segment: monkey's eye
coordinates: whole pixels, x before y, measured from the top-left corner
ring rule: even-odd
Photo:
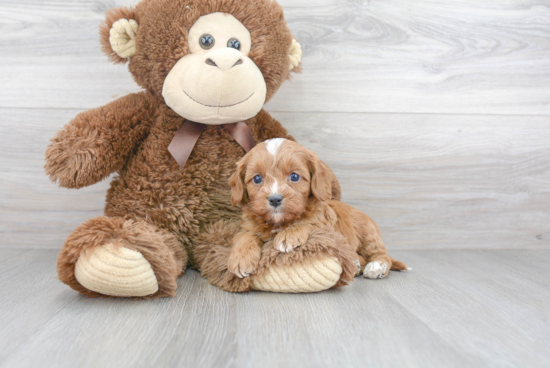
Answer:
[[[299,174],[295,173],[291,173],[289,177],[290,181],[293,182],[298,182],[300,179],[301,178]]]
[[[254,184],[258,184],[257,185],[262,183],[263,181],[263,180],[262,176],[258,174],[259,175],[256,175],[253,179]]]
[[[215,43],[215,39],[211,35],[207,34],[203,34],[205,35],[202,35],[199,42],[201,47],[204,49],[209,49],[213,47]]]
[[[231,38],[228,42],[227,45],[229,48],[233,48],[239,50],[240,50],[241,45],[239,40],[235,38]]]

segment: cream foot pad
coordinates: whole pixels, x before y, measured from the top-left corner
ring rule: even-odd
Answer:
[[[116,248],[111,244],[107,244],[93,250],[93,252],[81,254],[75,266],[75,274],[76,278],[80,284],[88,289],[105,295],[123,297],[140,297],[154,294],[158,289],[158,283],[150,264],[141,253],[122,247]]]
[[[251,289],[272,292],[293,293],[316,292],[329,289],[337,283],[342,272],[342,267],[336,258],[331,257],[316,259],[310,263],[291,265],[293,266],[272,266],[264,273],[259,277],[251,278]]]

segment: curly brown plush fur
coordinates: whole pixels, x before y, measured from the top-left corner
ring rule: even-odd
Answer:
[[[186,265],[196,268],[200,265],[211,282],[227,290],[243,291],[248,289],[247,281],[228,279],[222,264],[234,227],[226,223],[240,219],[240,209],[231,206],[229,178],[235,169],[235,163],[246,153],[227,131],[217,126],[207,126],[198,140],[183,170],[179,166],[166,148],[185,119],[167,106],[162,96],[163,82],[175,63],[189,52],[187,42],[188,30],[200,16],[215,12],[229,12],[251,32],[252,46],[249,56],[260,69],[267,85],[267,102],[289,75],[288,53],[293,38],[285,22],[282,9],[274,0],[143,0],[134,9],[120,8],[108,12],[100,33],[103,49],[113,62],[127,62],[112,51],[109,43],[109,30],[114,22],[120,18],[133,19],[140,23],[136,38],[136,54],[129,60],[129,69],[134,79],[145,91],[123,97],[107,105],[81,113],[55,135],[47,149],[45,169],[51,180],[66,188],[79,188],[96,183],[117,172],[108,191],[104,216],[89,220],[70,235],[59,254],[58,269],[59,278],[76,290],[88,296],[98,295],[79,284],[73,272],[80,253],[110,243],[139,251],[150,263],[159,283],[159,290],[153,297],[174,295],[176,277],[184,272]],[[292,139],[283,126],[262,109],[257,115],[245,121],[257,143],[277,136]],[[339,185],[335,183],[334,198],[340,198]],[[194,254],[200,239],[202,248]]]
[[[391,269],[398,270],[409,269],[401,262],[393,260],[388,254],[381,237],[379,228],[372,219],[360,211],[340,201],[331,200],[332,186],[335,180],[334,175],[327,165],[320,161],[316,154],[293,141],[278,139],[261,143],[248,152],[237,164],[237,171],[231,176],[232,198],[233,204],[240,203],[243,207],[243,218],[239,232],[235,235],[228,265],[228,270],[240,278],[256,273],[259,277],[263,272],[260,263],[268,266],[286,259],[298,262],[297,257],[303,254],[302,247],[306,246],[311,255],[315,256],[327,249],[348,254],[350,259],[374,262],[369,270],[375,269],[380,264],[384,271],[367,273],[367,277],[385,277]],[[274,244],[269,246],[270,254],[266,254],[265,246],[268,242]]]
[[[231,244],[224,239],[232,239],[239,229],[239,222],[232,222],[220,221],[208,226],[199,234],[195,251],[195,258],[200,266],[199,270],[204,277],[208,279],[210,283],[217,286],[223,290],[234,292],[241,292],[250,291],[250,279],[246,278],[242,279],[229,272],[227,266],[229,255],[231,251]]]

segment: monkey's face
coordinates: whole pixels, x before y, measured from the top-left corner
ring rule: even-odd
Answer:
[[[266,83],[260,70],[248,56],[251,48],[251,34],[234,16],[226,13],[212,13],[199,18],[189,31],[188,37],[189,53],[178,61],[168,74],[164,82],[162,94],[167,105],[184,118],[197,122],[214,125],[231,123],[245,120],[254,116],[260,111],[266,99]]]
[[[192,121],[214,125],[233,123],[253,118],[274,94],[280,86],[299,65],[302,53],[299,43],[293,39],[285,21],[282,8],[273,0],[141,0],[135,8],[117,8],[109,10],[100,31],[103,50],[115,64],[129,62],[129,69],[138,84],[156,96],[162,95],[165,103],[180,116]]]

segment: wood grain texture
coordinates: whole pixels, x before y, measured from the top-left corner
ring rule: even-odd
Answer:
[[[283,0],[288,22],[305,49],[304,72],[282,88],[268,107],[304,145],[315,150],[339,174],[346,200],[372,216],[381,226],[387,246],[394,249],[457,248],[538,248],[550,246],[549,148],[550,118],[546,115],[550,106],[549,31],[550,8],[537,1],[415,1],[393,0],[389,1]],[[133,5],[136,1],[78,0],[43,1],[31,0],[3,0],[0,4],[0,106],[11,106],[0,110],[0,232],[4,247],[59,248],[69,233],[82,222],[102,213],[108,181],[78,191],[55,188],[43,174],[43,154],[49,138],[64,124],[84,108],[94,107],[138,89],[125,68],[109,64],[99,49],[97,28],[107,8]],[[350,111],[407,112],[402,114],[354,113]],[[414,114],[421,111],[467,114]],[[476,111],[498,115],[475,115]]]
[[[291,29],[304,48],[304,73],[283,87],[268,107],[278,111],[396,112],[435,113],[548,114],[550,110],[550,25],[550,8],[547,3],[539,1],[492,0],[488,1],[464,0],[453,1],[437,0],[408,1],[404,0],[336,0],[312,7],[310,2],[292,5],[289,0],[285,12]]]
[[[56,280],[53,265],[57,253],[53,250],[0,250],[0,284],[3,291],[0,302],[0,367],[140,367],[163,366],[214,367],[306,367],[363,366],[388,367],[546,367],[550,361],[550,344],[547,337],[550,332],[549,314],[550,290],[550,251],[397,251],[392,255],[414,267],[412,272],[393,273],[383,280],[356,278],[354,283],[341,289],[314,294],[290,295],[255,292],[247,294],[230,294],[211,286],[193,270],[178,280],[179,290],[174,298],[149,301],[106,299],[88,299],[69,289]]]
[[[336,173],[341,182],[345,201],[368,213],[380,225],[385,243],[390,249],[483,248],[501,249],[524,248],[548,248],[550,244],[550,124],[547,117],[454,115],[303,113],[274,113],[274,117],[282,121],[302,144],[318,153]],[[0,133],[0,226],[4,248],[13,246],[59,248],[69,234],[83,221],[102,214],[108,181],[78,190],[58,188],[48,180],[43,169],[45,148],[55,131],[77,114],[80,110],[48,109],[0,109],[3,118]]]
[[[80,110],[47,109],[0,109],[2,117],[0,125],[0,199],[0,233],[3,237],[2,246],[35,247],[53,247],[60,248],[68,235],[81,223],[89,219],[103,214],[106,192],[108,188],[108,180],[82,190],[70,190],[58,187],[50,182],[44,171],[44,154],[49,141],[62,126],[73,118]]]
[[[399,249],[416,248],[537,248],[550,246],[550,124],[548,117],[414,114],[375,114],[277,113],[273,115],[285,124],[300,143],[318,153],[335,172],[342,185],[343,200],[366,212],[380,225],[385,243],[391,248]]]
[[[481,113],[502,114],[550,114],[550,6],[539,0],[494,0],[488,1],[466,0],[454,1],[432,0],[412,1],[404,0],[282,0],[289,26],[302,45],[304,72],[285,85],[267,106],[274,111]],[[98,27],[106,10],[119,5],[132,5],[137,1],[87,0],[60,0],[55,2],[39,0],[3,0],[0,4],[0,107],[38,107],[91,108],[138,89],[124,66],[111,65],[99,50]]]

